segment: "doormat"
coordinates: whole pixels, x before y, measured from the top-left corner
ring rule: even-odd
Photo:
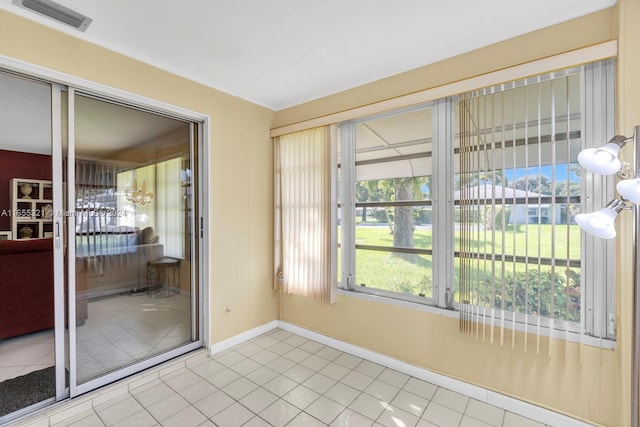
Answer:
[[[25,375],[0,382],[0,417],[24,408],[50,398],[55,397],[55,367],[53,366],[41,370],[35,371]]]

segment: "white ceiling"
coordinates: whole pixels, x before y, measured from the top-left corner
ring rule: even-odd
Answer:
[[[158,115],[99,100],[77,95],[75,99],[75,154],[84,157],[106,157],[119,151],[151,142],[157,147],[161,144],[161,138],[182,128],[185,139],[188,135],[187,123]],[[7,74],[0,73],[0,150],[19,151],[42,154],[52,154],[51,129],[51,87],[45,84]],[[63,107],[66,108],[66,100],[63,95]],[[170,140],[175,143],[176,135]],[[66,134],[63,128],[63,141]]]
[[[281,109],[351,88],[428,64],[614,5],[616,0],[378,0],[187,0],[57,0],[61,4],[92,18],[93,22],[84,34],[14,5],[11,0],[0,0],[0,8],[58,29],[74,36],[114,50],[228,93],[275,110]]]

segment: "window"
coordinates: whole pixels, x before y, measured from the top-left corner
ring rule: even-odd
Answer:
[[[431,128],[432,106],[404,113],[372,119],[350,125],[355,137],[354,145],[355,183],[353,196],[355,200],[355,216],[341,219],[344,225],[351,224],[354,230],[355,266],[355,276],[359,287],[380,290],[391,293],[412,295],[416,297],[432,299],[432,248],[431,235],[432,219],[431,182],[432,175],[431,164]]]
[[[527,324],[534,318],[547,328],[581,332],[603,338],[614,337],[609,320],[613,312],[611,245],[583,235],[573,219],[577,213],[605,203],[614,193],[611,179],[581,172],[576,157],[582,148],[601,145],[613,135],[613,61],[605,61],[482,89],[424,105],[341,124],[339,163],[339,279],[341,288],[446,308],[471,310],[477,318],[483,316]],[[597,269],[589,263],[600,259]]]
[[[159,240],[164,246],[164,255],[181,259],[185,259],[185,237],[186,233],[185,224],[187,196],[186,188],[188,188],[190,172],[183,166],[184,160],[181,156],[116,174],[117,175],[118,203],[118,210],[127,214],[119,217],[119,225],[124,226],[137,230],[142,230],[148,227],[152,227]]]
[[[78,196],[76,203],[76,237],[78,254],[84,257],[134,253],[139,242],[137,233],[148,227],[164,246],[164,254],[171,257],[185,259],[185,238],[186,188],[188,184],[188,171],[183,168],[184,159],[180,157],[170,159],[122,172],[117,165],[80,160],[76,161],[76,189]]]
[[[452,238],[433,232],[437,225],[451,223],[443,206],[437,201],[447,199],[445,193],[453,188],[448,180],[437,179],[451,170],[452,158],[443,154],[444,142],[452,139],[445,134],[452,132],[446,126],[451,120],[453,110],[451,100],[443,100],[418,107],[341,124],[339,178],[341,189],[339,200],[339,212],[353,212],[349,215],[341,215],[340,224],[341,281],[343,288],[446,307],[453,305],[453,286],[437,286],[446,281],[439,277],[452,263]],[[442,249],[434,252],[434,247]]]

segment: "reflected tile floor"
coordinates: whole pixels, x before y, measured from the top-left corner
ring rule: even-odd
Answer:
[[[158,298],[142,293],[140,294],[123,294],[91,300],[88,306],[89,317],[83,325],[77,327],[78,346],[77,344],[78,378],[83,379],[90,378],[99,373],[105,372],[188,342],[191,338],[190,321],[190,297],[183,295],[175,295],[165,298]],[[0,382],[54,365],[54,333],[52,329],[3,340],[0,340]]]
[[[222,427],[253,426],[310,426],[475,427],[497,426],[510,427],[545,427],[541,423],[525,418],[319,343],[281,329],[274,330],[210,357],[202,350],[101,390],[82,396],[59,407],[21,422],[20,426],[217,426]]]
[[[145,293],[123,294],[89,301],[89,317],[83,325],[77,327],[77,345],[78,377],[81,381],[126,365],[130,363],[175,347],[191,340],[190,317],[191,304],[189,296],[175,295],[161,299]]]

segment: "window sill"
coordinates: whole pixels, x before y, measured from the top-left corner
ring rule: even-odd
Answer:
[[[430,305],[396,299],[394,298],[338,288],[337,295],[379,303],[386,304],[436,315],[459,319],[459,311],[456,309],[446,309]],[[608,339],[594,337],[574,332],[569,332],[562,330],[554,330],[552,335],[554,339],[576,343],[609,350],[616,350],[616,341]],[[549,327],[540,327],[540,335],[549,337],[550,331]],[[524,333],[525,325],[521,323],[516,323],[516,330]],[[511,330],[510,321],[505,321],[505,329]],[[535,333],[532,329],[536,327],[529,323],[528,328],[530,333]],[[495,323],[499,328],[499,318]]]

